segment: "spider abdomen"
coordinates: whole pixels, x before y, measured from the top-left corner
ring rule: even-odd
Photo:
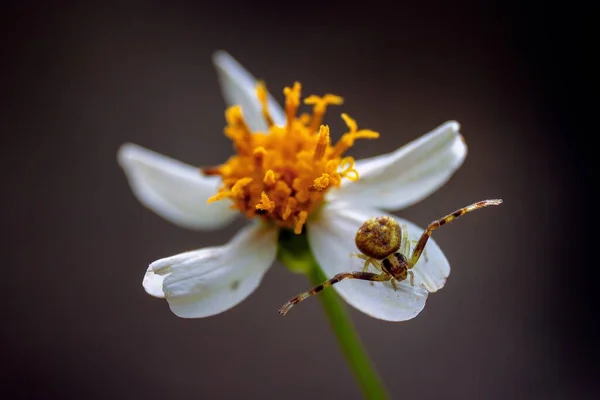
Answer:
[[[367,256],[379,260],[383,259],[398,251],[401,243],[401,230],[399,224],[394,218],[386,216],[381,216],[368,219],[361,225],[356,234],[355,239],[355,244],[360,251]]]

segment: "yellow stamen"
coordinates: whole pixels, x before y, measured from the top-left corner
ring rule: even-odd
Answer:
[[[339,156],[353,146],[356,139],[376,139],[379,137],[379,133],[371,130],[359,130],[355,121],[346,114],[342,114],[342,118],[345,122],[349,129],[349,132],[343,135],[335,146],[334,151],[335,156]]]
[[[237,181],[233,186],[231,190],[231,195],[239,198],[243,197],[244,193],[243,190],[247,185],[251,183],[253,179],[249,177],[245,177],[238,180]]]
[[[312,121],[310,127],[311,130],[316,131],[317,127],[321,124],[323,117],[327,109],[327,105],[339,105],[343,104],[343,99],[342,97],[330,94],[327,94],[321,97],[314,95],[307,97],[303,102],[308,105],[313,105],[313,116]]]
[[[324,173],[318,178],[317,178],[313,181],[313,185],[308,189],[316,191],[321,191],[325,189],[329,186],[330,181],[329,178],[329,174],[325,173]]]
[[[303,125],[308,125],[310,122],[312,118],[310,114],[304,113],[302,113],[298,118],[299,122]]]
[[[207,203],[211,203],[228,197],[231,198],[239,198],[243,196],[243,188],[249,184],[253,179],[248,177],[244,178],[238,180],[232,185],[231,190],[220,191],[215,195],[211,197],[207,200]]]
[[[259,83],[256,90],[268,128],[267,132],[251,133],[244,119],[240,106],[230,107],[226,113],[227,126],[224,131],[233,142],[237,153],[224,164],[203,170],[205,174],[220,175],[224,181],[218,193],[211,197],[208,203],[228,198],[234,206],[250,218],[257,217],[271,221],[280,226],[301,233],[308,217],[323,202],[328,191],[341,185],[343,179],[356,180],[358,176],[352,157],[342,157],[343,153],[353,145],[356,139],[379,137],[375,131],[359,130],[354,120],[343,113],[342,117],[348,126],[348,132],[341,137],[334,147],[331,143],[329,127],[320,123],[328,105],[342,103],[341,97],[330,95],[321,97],[311,96],[304,102],[313,105],[312,115],[304,114],[297,115],[300,104],[301,85],[296,82],[293,87],[284,89],[287,121],[286,126],[276,126],[270,119],[267,104],[268,95],[264,84]]]
[[[267,185],[271,186],[271,185],[275,184],[275,175],[273,171],[274,170],[267,170],[264,176],[263,182]]]
[[[278,197],[287,198],[291,195],[292,189],[283,181],[277,181],[273,190],[274,194],[278,196]]]
[[[296,192],[295,196],[296,200],[300,203],[305,203],[309,201],[310,197],[309,191],[310,187],[306,185],[305,179],[297,178],[292,182],[292,187]]]
[[[260,146],[260,147],[255,148],[253,152],[255,165],[258,168],[262,168],[264,158],[267,153],[266,149],[264,147]]]
[[[258,210],[261,210],[269,212],[273,211],[275,207],[275,203],[269,199],[269,198],[265,192],[261,192],[261,198],[260,202],[254,207]]]
[[[287,199],[285,210],[282,216],[282,220],[287,220],[291,214],[294,209],[295,209],[297,205],[297,201],[292,197],[291,197]]]
[[[257,84],[256,92],[257,90],[257,96],[262,107],[262,113],[263,117],[267,123],[268,127],[271,127],[274,123],[268,109],[268,94],[265,83],[261,81]]]
[[[300,104],[301,89],[301,85],[299,82],[295,82],[292,88],[286,87],[284,89],[284,94],[286,98],[285,107],[286,111],[288,131],[292,127],[292,123],[295,118],[297,110]]]
[[[295,224],[294,229],[295,234],[300,234],[302,231],[303,225],[305,224],[308,214],[306,211],[301,211],[298,215],[297,220]]]
[[[208,198],[207,203],[209,204],[229,197],[230,196],[230,192],[229,192],[221,191],[223,192],[219,192],[215,195]]]
[[[320,128],[318,141],[314,152],[313,161],[320,161],[323,157],[327,148],[330,144],[330,132],[328,126],[322,125]]]
[[[341,173],[338,173],[339,168],[340,166],[341,160],[337,159],[333,159],[335,160],[330,160],[327,164],[325,168],[325,171],[329,174],[330,180],[331,185],[337,187],[341,185],[342,177]]]
[[[351,133],[352,132],[356,132],[358,128],[356,121],[350,117],[345,113],[342,113],[341,116],[342,120],[343,119],[347,126]]]
[[[353,158],[351,157],[345,157],[345,158],[341,160],[340,167],[341,169],[340,174],[351,181],[356,181],[360,178],[358,173],[354,167],[355,162]]]
[[[252,134],[245,121],[242,112],[241,106],[235,105],[228,108],[225,113],[226,119],[228,125],[224,131],[227,137],[229,137],[233,141],[238,152],[247,152],[250,147],[251,147],[253,138]]]

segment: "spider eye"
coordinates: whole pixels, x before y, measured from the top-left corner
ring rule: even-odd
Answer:
[[[401,241],[401,230],[400,226],[396,220],[390,217],[385,216],[371,218],[364,222],[358,230],[356,234],[355,241],[357,247],[364,255],[377,259],[382,259],[394,253],[399,249]]]

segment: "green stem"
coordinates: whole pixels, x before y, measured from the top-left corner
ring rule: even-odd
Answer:
[[[381,380],[373,366],[371,361],[365,350],[342,301],[333,288],[321,291],[318,296],[337,339],[341,350],[349,365],[365,398],[370,399],[388,399],[388,395]],[[327,279],[313,255],[305,235],[295,235],[292,231],[282,230],[279,238],[278,259],[293,272],[305,274],[309,279],[313,286],[323,283]]]
[[[360,387],[363,394],[366,399],[388,399],[388,395],[383,384],[362,344],[342,301],[335,291],[335,290],[323,290],[318,296],[328,318],[337,339],[340,347]],[[315,286],[327,280],[318,264],[315,264],[308,274],[311,284]]]

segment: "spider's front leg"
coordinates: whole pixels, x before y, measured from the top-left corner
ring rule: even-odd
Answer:
[[[378,282],[382,282],[390,280],[391,276],[385,272],[378,274],[366,272],[346,272],[337,274],[328,280],[312,289],[306,292],[301,293],[286,303],[279,309],[279,314],[284,315],[295,305],[311,296],[318,294],[321,291],[328,288],[344,279],[357,279]]]
[[[494,205],[500,205],[503,201],[500,199],[496,199],[492,200],[486,200],[475,203],[466,207],[461,208],[441,218],[430,223],[419,239],[413,250],[409,263],[411,268],[415,266],[424,250],[428,240],[431,236],[433,231],[465,214],[478,209]]]

